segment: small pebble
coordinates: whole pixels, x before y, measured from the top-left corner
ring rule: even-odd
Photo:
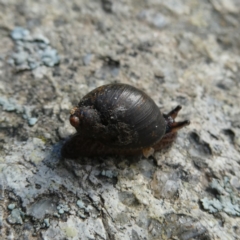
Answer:
[[[24,216],[23,212],[18,209],[13,209],[11,213],[8,217],[7,219],[10,224],[21,224],[22,226],[23,222],[22,217]]]
[[[14,209],[16,205],[13,203],[11,204],[9,204],[8,207],[9,210],[13,210]]]
[[[80,200],[78,200],[77,203],[78,207],[81,208],[85,208],[85,204]]]
[[[36,118],[29,118],[28,121],[29,125],[31,126],[35,125],[38,119]]]
[[[43,221],[46,227],[49,227],[50,225],[49,219],[47,218],[45,219],[43,220],[45,221]]]
[[[16,27],[11,33],[11,35],[12,39],[17,40],[23,40],[29,36],[30,34],[28,30],[21,27]]]
[[[61,214],[65,213],[64,212],[64,210],[63,209],[59,209],[58,213]]]

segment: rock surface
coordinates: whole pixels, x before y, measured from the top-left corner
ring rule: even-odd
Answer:
[[[224,239],[240,239],[240,107],[239,89],[240,67],[240,5],[238,0],[215,0],[207,1],[185,0],[114,1],[110,0],[52,1],[8,1],[0,0],[0,239],[108,239],[112,240],[145,239]],[[114,82],[129,83],[147,92],[165,113],[180,103],[184,107],[178,119],[191,119],[191,125],[181,131],[174,146],[167,152],[155,154],[158,166],[150,159],[104,158],[82,159],[78,162],[68,159],[61,159],[60,150],[66,138],[75,132],[68,122],[69,111],[86,93],[100,85]]]

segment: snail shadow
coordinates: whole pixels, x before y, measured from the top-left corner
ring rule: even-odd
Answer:
[[[150,155],[147,157],[143,156],[142,149],[134,150],[128,150],[124,151],[121,149],[117,149],[109,148],[101,143],[99,142],[93,141],[89,139],[85,139],[78,135],[79,134],[75,134],[65,139],[61,146],[61,150],[57,149],[59,150],[61,156],[61,160],[71,159],[78,163],[82,165],[93,165],[100,164],[106,162],[112,161],[117,165],[124,160],[128,166],[135,163],[139,162],[140,160],[144,160],[151,161],[155,167],[159,167],[158,161],[155,157],[155,154]],[[164,147],[164,148],[160,146],[160,150],[157,151],[163,154],[167,153],[171,148],[173,143],[173,139],[177,138],[175,132],[173,136],[166,136],[161,143]]]
[[[91,189],[95,189],[96,186],[109,186],[109,184],[113,186],[117,184],[119,180],[119,176],[122,176],[131,171],[130,178],[134,175],[133,173],[133,169],[141,168],[141,161],[148,162],[149,160],[144,158],[140,155],[129,156],[125,156],[118,154],[106,154],[97,155],[94,153],[89,156],[83,156],[79,155],[79,149],[75,149],[76,145],[74,144],[75,138],[70,137],[62,144],[61,155],[61,166],[64,167],[74,175],[76,179],[85,179],[85,181],[79,181],[79,185],[84,189],[88,186],[91,186]],[[148,164],[152,166],[152,169],[155,168],[153,161]],[[147,172],[147,175],[152,175],[154,171],[151,169],[151,174]],[[145,175],[145,169],[144,172]]]
[[[91,189],[98,190],[102,187],[107,186],[116,186],[119,181],[121,182],[121,179],[125,179],[130,181],[133,180],[134,176],[139,174],[148,178],[148,179],[152,179],[155,172],[158,169],[157,162],[153,157],[146,158],[140,154],[136,155],[132,155],[128,156],[120,154],[111,154],[101,155],[91,154],[94,156],[78,156],[79,150],[73,148],[74,144],[72,146],[72,138],[68,138],[64,144],[63,143],[61,154],[62,166],[63,166],[74,175],[76,179],[86,179],[83,181],[79,181],[79,185],[84,189],[88,188],[85,186],[90,186]],[[99,188],[95,187],[99,186]]]
[[[108,161],[110,159],[114,159],[114,163],[118,164],[124,160],[127,160],[128,164],[130,164],[134,163],[138,161],[142,158],[142,156],[141,152],[137,152],[137,154],[124,154],[119,154],[118,150],[114,151],[110,151],[100,143],[82,139],[79,135],[76,134],[66,139],[62,146],[61,151],[61,158],[62,160],[66,159],[70,159],[80,164],[87,165],[93,165],[104,162]]]

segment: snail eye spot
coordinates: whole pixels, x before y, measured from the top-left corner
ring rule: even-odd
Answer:
[[[79,118],[77,116],[73,115],[71,115],[69,121],[70,119],[70,123],[74,128],[75,126],[75,128],[79,126]]]

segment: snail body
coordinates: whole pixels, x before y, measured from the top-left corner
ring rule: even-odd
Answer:
[[[140,155],[149,156],[154,152],[170,146],[176,137],[177,130],[190,123],[189,121],[175,122],[174,120],[181,107],[179,106],[167,114],[162,114],[153,100],[144,92],[130,85],[117,83],[119,84],[112,84],[104,85],[95,89],[82,98],[77,107],[71,109],[70,121],[71,125],[75,127],[77,132],[72,138],[65,143],[62,150],[63,157],[75,158],[81,156],[117,155]]]

